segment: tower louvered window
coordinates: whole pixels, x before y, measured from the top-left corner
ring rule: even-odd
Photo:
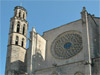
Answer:
[[[17,26],[17,30],[16,30],[18,34],[20,31],[20,22],[18,20]]]
[[[13,32],[14,24],[14,22],[12,22],[11,28],[11,32]]]
[[[21,17],[21,11],[19,11],[19,17]]]
[[[12,35],[10,38],[10,46],[12,43]]]
[[[15,45],[19,45],[18,44],[19,37],[17,36],[16,36]]]
[[[24,23],[23,30],[23,36],[25,32],[25,25]]]
[[[23,14],[23,20],[25,17],[24,12]]]
[[[22,40],[21,46],[24,47],[24,37]]]

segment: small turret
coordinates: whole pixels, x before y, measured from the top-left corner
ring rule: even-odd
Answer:
[[[86,21],[86,15],[88,14],[86,8],[84,6],[81,12],[81,15],[82,23],[85,23]]]
[[[84,6],[82,12],[85,12],[86,10],[86,8]]]
[[[35,32],[36,32],[35,28],[33,26],[32,31]]]
[[[26,21],[26,17],[27,13],[26,9],[20,6],[16,6],[14,10],[15,12],[14,16],[17,17],[22,18],[20,19],[25,19]]]

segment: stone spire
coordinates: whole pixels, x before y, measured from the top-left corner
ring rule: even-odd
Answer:
[[[84,6],[82,12],[85,12],[86,10],[86,8]]]
[[[34,32],[36,32],[35,27],[33,27],[32,30]]]
[[[86,21],[86,14],[88,14],[88,13],[85,7],[84,6],[81,12],[81,15],[82,23],[85,23]]]

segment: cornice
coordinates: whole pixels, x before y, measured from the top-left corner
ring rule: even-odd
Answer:
[[[7,47],[13,45],[18,46],[26,50],[27,49],[19,45],[11,44],[9,45],[7,45]]]
[[[17,17],[18,16],[15,16],[11,18],[10,21],[15,20],[19,20],[23,22],[24,20],[25,24],[26,22],[28,26],[28,23],[25,19]]]
[[[20,6],[16,6],[14,9],[14,10],[19,9],[26,11],[27,14],[27,11],[24,7]]]
[[[9,32],[9,35],[15,33],[19,34],[25,37],[26,38],[28,37],[20,33],[15,32],[11,32],[10,34]]]

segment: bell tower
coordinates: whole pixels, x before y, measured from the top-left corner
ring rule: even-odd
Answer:
[[[10,22],[9,37],[7,50],[7,54],[6,67],[5,75],[14,75],[23,74],[25,71],[25,58],[26,50],[27,36],[28,22],[26,21],[26,17],[27,13],[26,9],[20,6],[16,6],[14,10],[14,15],[11,19]]]

